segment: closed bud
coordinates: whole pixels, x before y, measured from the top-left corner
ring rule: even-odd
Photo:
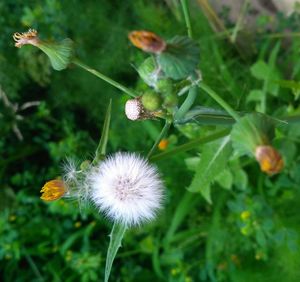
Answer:
[[[171,79],[167,78],[163,78],[163,79],[158,80],[156,84],[156,89],[160,92],[166,95],[172,93],[173,91],[173,81]]]
[[[156,85],[162,73],[155,60],[153,57],[148,57],[150,58],[145,59],[145,61],[141,64],[137,70],[140,76],[143,80],[148,86],[156,88]]]
[[[133,31],[128,35],[129,39],[134,46],[146,52],[158,54],[164,51],[166,47],[166,42],[154,33],[147,31],[142,30],[138,31]]]
[[[151,112],[160,109],[162,101],[161,97],[156,93],[153,91],[149,91],[142,95],[141,101],[145,109]]]
[[[283,160],[280,154],[276,149],[271,146],[267,145],[261,145],[256,148],[255,153],[255,157],[258,162],[259,162],[261,170],[269,175],[280,173],[284,166],[284,164]]]
[[[63,196],[64,196],[67,191],[67,189],[64,182],[62,180],[56,179],[58,180],[52,180],[47,182],[42,188],[40,192],[42,193],[42,196],[40,198],[45,201],[53,201],[59,199]]]

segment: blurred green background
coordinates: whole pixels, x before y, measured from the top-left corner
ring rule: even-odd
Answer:
[[[146,155],[163,126],[159,120],[134,122],[127,120],[124,113],[124,105],[128,97],[104,82],[73,66],[61,72],[53,71],[47,57],[32,46],[16,49],[11,34],[33,28],[38,30],[41,38],[52,39],[72,38],[76,45],[76,54],[84,62],[129,87],[141,91],[147,87],[138,77],[135,68],[147,56],[131,45],[127,38],[128,32],[141,29],[150,30],[165,38],[187,34],[179,1],[145,1],[141,0],[115,1],[62,1],[54,0],[40,1],[2,0],[0,4],[0,171],[0,276],[3,281],[102,281],[111,224],[101,217],[93,207],[81,210],[77,203],[62,199],[52,203],[44,203],[39,198],[39,191],[45,182],[60,175],[63,164],[69,156],[79,163],[93,157],[100,136],[106,108],[111,97],[113,101],[111,128],[107,152],[134,151]],[[206,202],[200,194],[193,194],[185,190],[191,182],[199,158],[211,145],[200,146],[188,152],[174,155],[157,163],[167,188],[166,206],[154,223],[128,231],[113,267],[111,281],[160,281],[181,282],[204,281],[275,281],[300,282],[299,234],[300,230],[300,167],[299,148],[300,126],[296,123],[277,130],[276,145],[285,157],[285,169],[279,176],[269,177],[261,173],[255,161],[231,157],[226,168],[211,187],[212,205]],[[287,17],[280,11],[264,14],[255,13],[249,7],[234,19],[228,17],[230,8],[223,7],[218,16],[208,5],[209,1],[191,1],[193,31],[202,51],[200,67],[204,80],[238,111],[260,111],[262,92],[268,96],[267,113],[282,116],[300,114],[299,100],[300,92],[300,69],[299,12]],[[169,134],[170,148],[214,131],[220,127],[188,124],[172,128]],[[198,105],[218,108],[212,100],[203,93],[198,93]],[[240,24],[244,16],[253,19],[251,26]],[[40,105],[26,108],[27,102],[38,101]]]

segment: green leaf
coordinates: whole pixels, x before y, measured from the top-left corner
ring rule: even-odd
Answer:
[[[227,190],[231,190],[231,189],[233,182],[233,176],[230,170],[229,169],[225,169],[217,176],[216,180],[221,187]]]
[[[257,61],[254,65],[251,66],[250,71],[252,75],[253,76],[258,79],[261,80],[265,80],[266,78],[266,74],[272,71],[268,65],[264,61],[260,60],[261,61]]]
[[[59,71],[65,69],[70,63],[74,53],[73,42],[71,39],[68,38],[58,43],[54,42],[42,42],[42,43],[38,45],[38,48],[42,50],[49,58],[52,66],[55,70]]]
[[[192,182],[188,188],[189,191],[194,192],[200,192],[207,201],[211,204],[210,187],[211,184],[224,169],[231,153],[230,138],[226,137],[221,140],[223,141],[204,146],[202,155]]]
[[[250,155],[254,152],[256,147],[259,145],[269,144],[274,136],[274,120],[267,116],[259,113],[255,113],[253,114],[248,114],[240,119],[232,128],[231,137],[232,142],[234,150],[240,155]]]
[[[258,89],[254,89],[253,91],[252,89],[246,99],[247,103],[250,102],[261,102],[262,98],[263,100],[264,93],[263,91]]]
[[[111,234],[110,235],[110,240],[109,247],[107,253],[106,263],[105,270],[105,277],[104,282],[108,282],[112,266],[114,260],[118,250],[121,246],[121,242],[124,236],[127,226],[123,224],[115,223],[114,223]]]
[[[156,57],[159,65],[162,69],[165,75],[170,78],[175,79],[182,79],[187,77],[192,74],[195,69],[196,69],[199,62],[200,55],[200,51],[197,43],[191,39],[187,37],[180,36],[176,36],[168,42],[167,49]]]

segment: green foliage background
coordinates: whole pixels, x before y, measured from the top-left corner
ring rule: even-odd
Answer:
[[[113,99],[112,119],[108,151],[134,151],[146,155],[163,125],[158,121],[132,122],[126,119],[123,110],[127,97],[105,83],[73,66],[61,72],[53,71],[47,58],[38,50],[27,46],[19,50],[14,47],[12,34],[17,31],[26,31],[29,27],[37,29],[42,37],[61,39],[69,36],[76,44],[77,56],[87,64],[130,87],[142,91],[146,86],[138,79],[135,67],[146,57],[128,42],[127,35],[129,31],[139,29],[151,30],[165,38],[186,34],[185,24],[176,0],[170,8],[164,1],[60,1],[56,0],[36,1],[5,0],[0,2],[0,86],[12,103],[20,106],[29,101],[41,101],[40,106],[17,112],[24,118],[17,121],[16,114],[0,101],[0,231],[0,276],[3,281],[102,281],[111,224],[101,217],[92,206],[81,211],[77,203],[64,200],[46,204],[39,199],[39,191],[45,182],[60,175],[63,162],[69,157],[75,158],[78,163],[86,159],[91,159],[96,148],[109,99]],[[299,124],[295,124],[277,128],[275,144],[283,154],[286,165],[282,174],[270,178],[261,173],[257,164],[248,158],[229,157],[230,161],[223,168],[215,164],[209,175],[201,175],[202,167],[209,162],[218,143],[214,142],[187,152],[174,155],[157,163],[167,187],[166,207],[155,222],[128,232],[114,264],[111,281],[168,281],[172,282],[209,281],[300,281],[299,226],[300,183]],[[267,113],[278,117],[299,114],[300,42],[297,36],[271,36],[288,30],[299,30],[299,14],[288,19],[278,14],[270,32],[262,20],[252,33],[241,32],[236,44],[232,44],[222,35],[215,33],[197,3],[192,1],[192,22],[196,40],[200,43],[201,55],[200,67],[205,81],[235,108],[240,111],[262,110],[262,97],[267,97]],[[174,127],[170,133],[171,147],[218,130],[217,126],[199,126],[193,124]],[[200,92],[197,100],[200,105],[217,107],[211,99]],[[12,129],[16,122],[25,140],[19,141]],[[199,186],[207,188],[200,193],[213,204],[211,205],[198,193],[190,193],[186,189],[199,191]],[[212,185],[203,185],[203,177],[211,177]],[[247,210],[251,216],[245,219],[240,215]],[[236,24],[227,22],[229,30]]]

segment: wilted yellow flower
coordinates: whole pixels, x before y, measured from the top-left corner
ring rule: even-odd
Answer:
[[[170,142],[166,139],[163,139],[159,142],[158,147],[159,149],[163,151],[164,150],[168,147],[169,143]]]
[[[257,161],[259,162],[261,170],[266,173],[270,175],[272,175],[280,172],[283,168],[284,167],[284,163],[282,158],[280,154],[276,149],[271,146],[267,145],[262,145],[255,148],[255,156]]]
[[[16,41],[15,46],[19,48],[20,48],[24,45],[30,44],[31,45],[37,46],[39,42],[38,33],[37,31],[33,29],[29,29],[28,32],[20,33],[14,33],[13,38]]]
[[[43,193],[41,197],[40,198],[45,201],[52,201],[56,200],[60,198],[65,194],[67,190],[65,185],[63,181],[61,180],[53,180],[46,182],[46,183],[42,188],[40,192]]]
[[[166,42],[154,33],[148,31],[144,31],[142,30],[140,31],[133,31],[128,35],[129,39],[135,47],[141,49],[146,52],[155,53],[160,53],[164,51],[166,47]]]

